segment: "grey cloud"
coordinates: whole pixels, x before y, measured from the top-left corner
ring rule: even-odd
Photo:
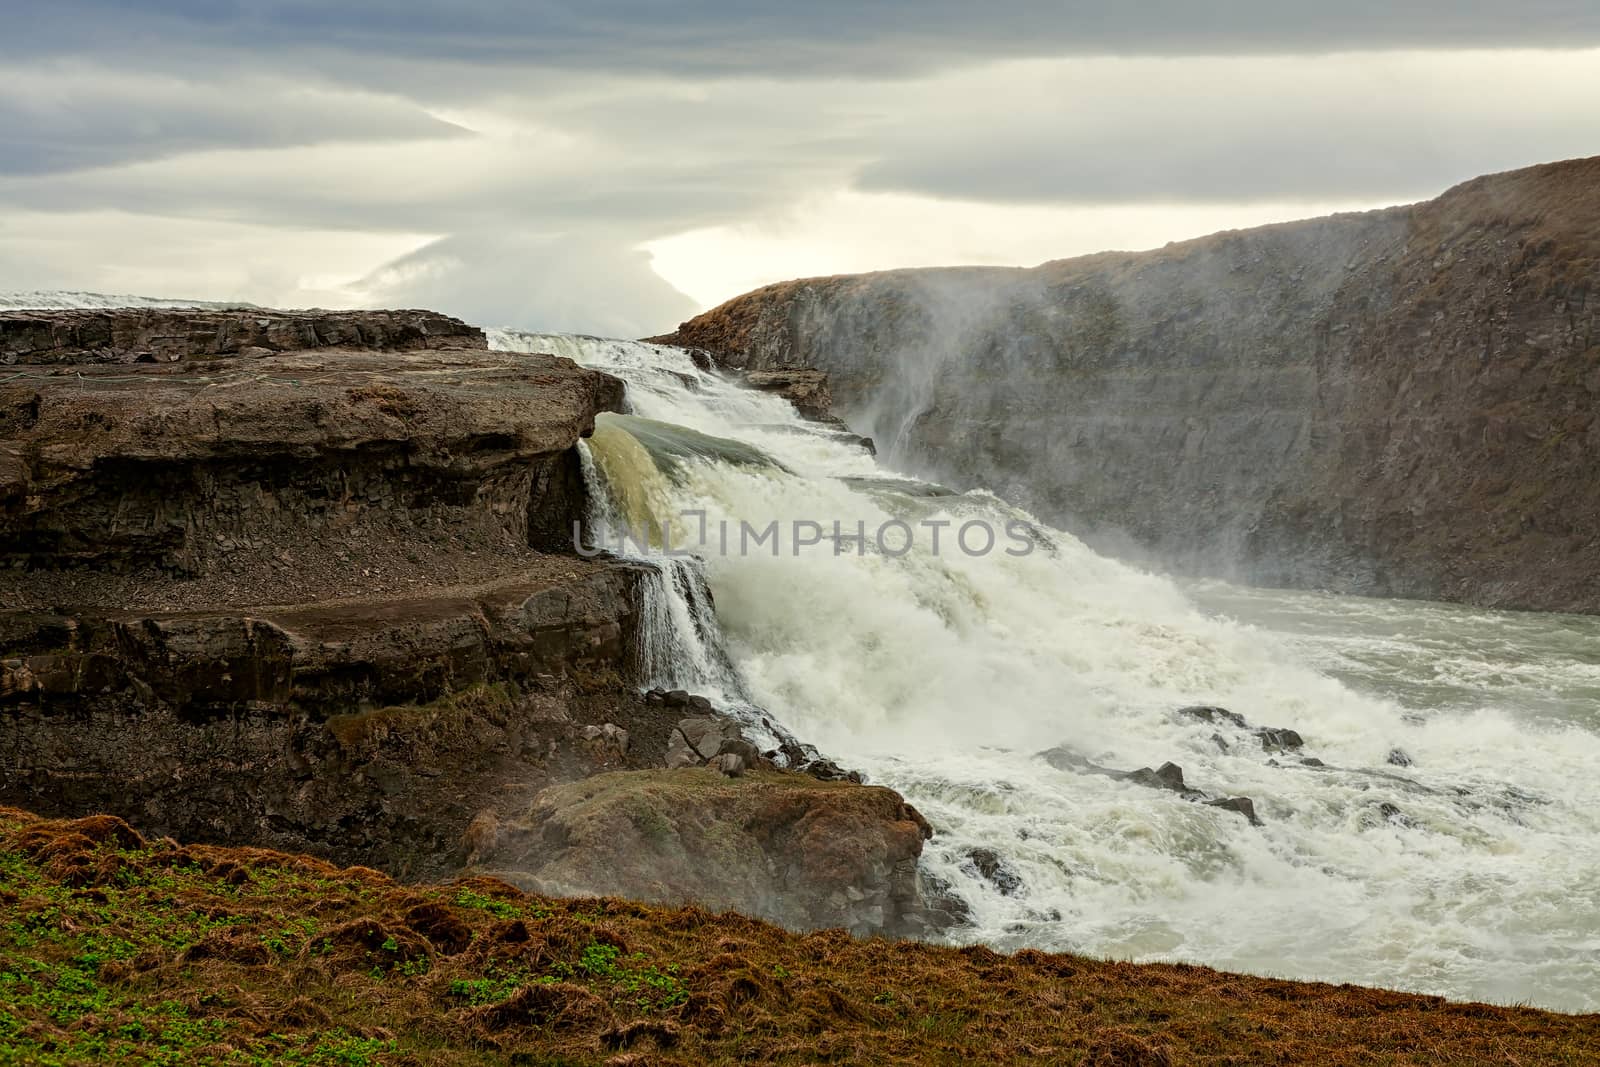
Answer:
[[[1019,56],[1121,54],[1172,55],[1319,52],[1366,49],[1533,46],[1563,48],[1600,44],[1600,8],[1587,0],[1345,0],[1236,0],[1222,5],[1176,0],[1110,3],[1099,0],[1000,0],[982,5],[965,0],[815,0],[805,3],[740,0],[579,0],[457,0],[449,5],[422,0],[157,0],[56,0],[29,6],[12,19],[0,50],[27,55],[125,51],[130,41],[165,52],[178,40],[206,50],[242,48],[455,61],[494,66],[541,65],[565,69],[653,70],[703,74],[902,74],[960,63]]]
[[[427,246],[384,267],[351,288],[375,306],[425,306],[486,325],[598,333],[606,336],[637,337],[665,332],[697,310],[692,301],[652,272],[647,254],[627,248],[615,235],[596,233],[550,237],[481,233],[459,234]]]
[[[1367,55],[1301,60],[1094,61],[1053,68],[1016,69],[990,77],[969,71],[921,99],[921,111],[905,106],[875,140],[878,157],[859,172],[859,187],[963,199],[1061,204],[1334,199],[1396,201],[1434,195],[1447,186],[1475,175],[1552,159],[1585,156],[1600,150],[1600,72],[1574,56],[1561,70],[1513,54],[1449,56],[1402,64]]]
[[[120,73],[74,65],[0,69],[0,174],[43,174],[166,157],[210,148],[266,148],[334,142],[408,140],[462,136],[467,131],[432,117],[410,101],[367,93],[257,79],[187,81],[172,77]]]

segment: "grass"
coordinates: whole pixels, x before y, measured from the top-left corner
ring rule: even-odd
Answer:
[[[766,1063],[1361,1064],[1593,1063],[1600,1059],[1600,1020],[1378,991],[1235,976],[1196,967],[1136,965],[1033,952],[1004,956],[985,949],[857,940],[837,931],[798,935],[743,917],[606,900],[542,900],[487,878],[433,887],[400,886],[375,872],[271,852],[149,842],[109,816],[60,823],[0,808],[0,1064],[452,1065],[457,1064],[613,1065]]]

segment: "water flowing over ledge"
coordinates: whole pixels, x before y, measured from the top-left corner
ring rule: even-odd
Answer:
[[[1041,550],[1023,557],[918,551],[897,558],[874,550],[728,553],[689,543],[697,561],[658,558],[652,671],[764,709],[784,728],[900,791],[940,829],[922,863],[969,903],[972,940],[1135,958],[1191,960],[1237,970],[1391,986],[1465,997],[1593,1011],[1600,969],[1593,903],[1600,886],[1596,718],[1600,671],[1593,658],[1594,619],[1492,615],[1444,606],[1179,585],[1104,557],[985,492],[933,493],[776,397],[740,388],[671,346],[495,330],[491,348],[558,353],[626,380],[628,417],[601,416],[585,473],[604,482],[611,512],[588,517],[596,529],[623,516],[674,521],[688,511],[716,522],[940,523],[1024,521],[1041,534]],[[1036,756],[1062,746],[1080,762],[1116,768],[1181,764],[1188,785],[1253,798],[1262,825],[1126,778],[1071,769]],[[1196,703],[1226,707],[1251,727],[1177,713]],[[1302,748],[1265,740],[1262,727],[1293,727]],[[650,420],[651,442],[627,430],[629,418]],[[744,459],[706,441],[736,442]]]

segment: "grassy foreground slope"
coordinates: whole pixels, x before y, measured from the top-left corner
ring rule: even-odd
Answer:
[[[156,1063],[284,1064],[556,1064],[911,1063],[1214,1064],[1594,1063],[1600,1060],[1600,1016],[1573,1017],[1373,990],[1242,977],[1189,966],[1133,965],[1028,951],[1013,955],[899,942],[854,940],[837,931],[798,935],[742,917],[605,900],[544,900],[485,879],[434,887],[402,886],[375,872],[279,853],[149,841],[108,815],[64,822],[0,808],[0,1064]]]

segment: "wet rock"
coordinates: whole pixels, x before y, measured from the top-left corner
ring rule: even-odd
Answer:
[[[837,763],[827,759],[814,759],[800,768],[805,775],[821,781],[849,781],[859,783],[864,782],[864,776],[858,771],[842,769]]]
[[[690,694],[683,690],[673,690],[664,693],[662,699],[664,706],[671,708],[681,708],[689,706],[690,700]]]
[[[986,848],[977,848],[969,851],[964,865],[969,866],[981,877],[992,884],[1002,895],[1013,896],[1023,888],[1023,881],[996,851]]]
[[[1271,752],[1281,752],[1301,748],[1304,743],[1303,738],[1295,730],[1284,728],[1260,728],[1255,731],[1255,735],[1260,741],[1265,750]]]
[[[644,700],[647,706],[656,707],[664,706],[665,703],[666,691],[656,688],[652,688],[646,692]]]
[[[1182,768],[1175,764],[1168,762],[1162,764],[1160,768],[1153,770],[1147,767],[1124,773],[1113,772],[1113,776],[1153,788],[1162,789],[1183,793],[1189,791],[1185,784]]]
[[[1324,768],[1327,766],[1321,759],[1313,757],[1304,757],[1301,761],[1302,766],[1317,768]]]
[[[1388,754],[1386,762],[1391,765],[1402,767],[1411,766],[1413,762],[1412,758],[1404,751],[1399,748],[1392,748]]]
[[[1230,746],[1226,740],[1219,734],[1213,733],[1210,738],[1217,746],[1220,752],[1225,753],[1230,752]]]
[[[1179,708],[1177,714],[1208,723],[1216,724],[1225,722],[1241,729],[1247,728],[1247,720],[1241,715],[1218,706],[1196,705]]]
[[[1113,778],[1156,789],[1173,792],[1190,801],[1212,804],[1245,814],[1252,824],[1259,825],[1252,803],[1248,798],[1217,798],[1202,790],[1194,788],[1186,782],[1182,768],[1169,761],[1154,769],[1146,767],[1126,772],[1097,765],[1063,745],[1040,753],[1040,757],[1058,769]]]
[[[816,370],[794,369],[749,371],[744,375],[744,384],[748,387],[777,394],[790,401],[802,416],[812,419],[826,419],[830,416],[832,400],[827,374]]]
[[[714,711],[714,707],[709,698],[699,695],[691,695],[688,699],[687,706],[693,710],[705,714],[710,714]]]
[[[1245,797],[1229,797],[1206,800],[1202,802],[1209,806],[1236,812],[1244,816],[1251,825],[1258,826],[1263,824],[1256,814],[1252,799]]]

